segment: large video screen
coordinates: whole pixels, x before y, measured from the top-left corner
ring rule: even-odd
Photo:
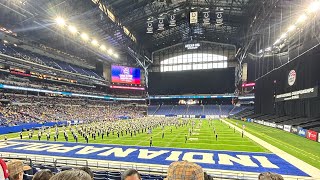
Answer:
[[[167,72],[149,72],[149,87],[148,91],[150,95],[171,95],[194,94],[216,94],[233,93],[235,89],[235,68],[225,68],[221,69],[217,69],[196,71]]]
[[[113,83],[131,84],[135,84],[139,85],[141,83],[140,70],[139,68],[128,67],[122,66],[116,66],[112,65],[111,70],[111,78]]]

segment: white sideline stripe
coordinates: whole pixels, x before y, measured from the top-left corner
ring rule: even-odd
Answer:
[[[225,120],[221,120],[225,123],[231,126],[231,127],[235,127],[236,130],[240,132],[244,131],[245,134],[243,134],[257,143],[264,147],[273,153],[277,155],[296,167],[309,175],[314,178],[320,178],[320,170],[313,166],[295,157],[276,147],[259,138],[236,126],[230,123]]]
[[[128,167],[133,167],[138,166],[138,168],[145,168],[141,166],[145,166],[146,170],[150,167],[155,170],[159,170],[161,169],[165,171],[163,172],[166,172],[169,165],[162,165],[143,163],[136,163],[130,162],[116,161],[102,160],[90,159],[76,158],[64,157],[54,156],[38,155],[32,154],[14,153],[0,152],[0,154],[7,156],[5,157],[29,158],[32,160],[36,158],[36,159],[43,158],[43,159],[47,158],[52,159],[52,158],[57,159],[64,159],[77,160],[88,161],[88,165],[93,167],[94,169],[97,165],[97,161],[101,167],[102,165],[106,166],[109,162],[111,164],[110,167],[112,169],[120,166],[120,164],[125,165],[121,167],[123,168]],[[234,176],[238,175],[240,177],[244,176],[251,180],[256,180],[258,176],[260,173],[251,172],[243,171],[235,171],[216,169],[211,169],[203,168],[205,172],[209,174],[216,175],[221,175],[228,176],[232,175]],[[281,175],[287,180],[295,180],[299,179],[308,180],[315,180],[314,178],[298,176]],[[225,179],[223,178],[218,178],[221,179]]]

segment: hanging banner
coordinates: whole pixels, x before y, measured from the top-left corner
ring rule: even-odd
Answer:
[[[219,10],[216,12],[216,24],[219,25],[223,25],[223,11]]]
[[[207,12],[203,12],[203,25],[210,25],[210,12],[209,11]]]
[[[170,14],[169,26],[171,27],[175,27],[176,25],[176,14],[172,14],[171,16]]]
[[[190,24],[194,24],[198,23],[198,12],[190,12]]]
[[[147,24],[147,34],[153,34],[153,22],[152,21],[148,21]]]
[[[163,17],[159,17],[158,20],[158,31],[163,31],[164,29],[164,18]]]

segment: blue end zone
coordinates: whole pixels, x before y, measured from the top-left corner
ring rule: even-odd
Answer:
[[[15,141],[9,141],[7,145],[0,141],[0,151],[2,152],[32,154],[50,156],[56,156],[74,158],[79,158],[125,162],[139,163],[161,165],[168,165],[174,161],[186,160],[195,162],[204,168],[237,171],[253,172],[257,173],[270,171],[284,175],[299,176],[308,176],[308,175],[296,167],[274,154],[224,151],[198,150],[192,149],[170,148],[147,147],[137,146],[123,146],[117,145],[70,143],[38,141],[30,141],[19,140]]]

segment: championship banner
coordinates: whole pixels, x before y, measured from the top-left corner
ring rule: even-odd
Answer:
[[[190,12],[190,24],[194,24],[198,23],[198,12]]]
[[[210,25],[210,13],[208,10],[207,12],[203,12],[203,25]]]
[[[175,27],[176,25],[176,14],[172,14],[171,16],[170,14],[169,26],[171,27]]]
[[[164,18],[163,17],[159,17],[158,20],[158,31],[163,31],[164,29]]]
[[[216,12],[216,24],[219,25],[223,25],[223,12],[220,10]]]
[[[153,34],[153,22],[152,21],[148,21],[147,24],[147,34]]]

